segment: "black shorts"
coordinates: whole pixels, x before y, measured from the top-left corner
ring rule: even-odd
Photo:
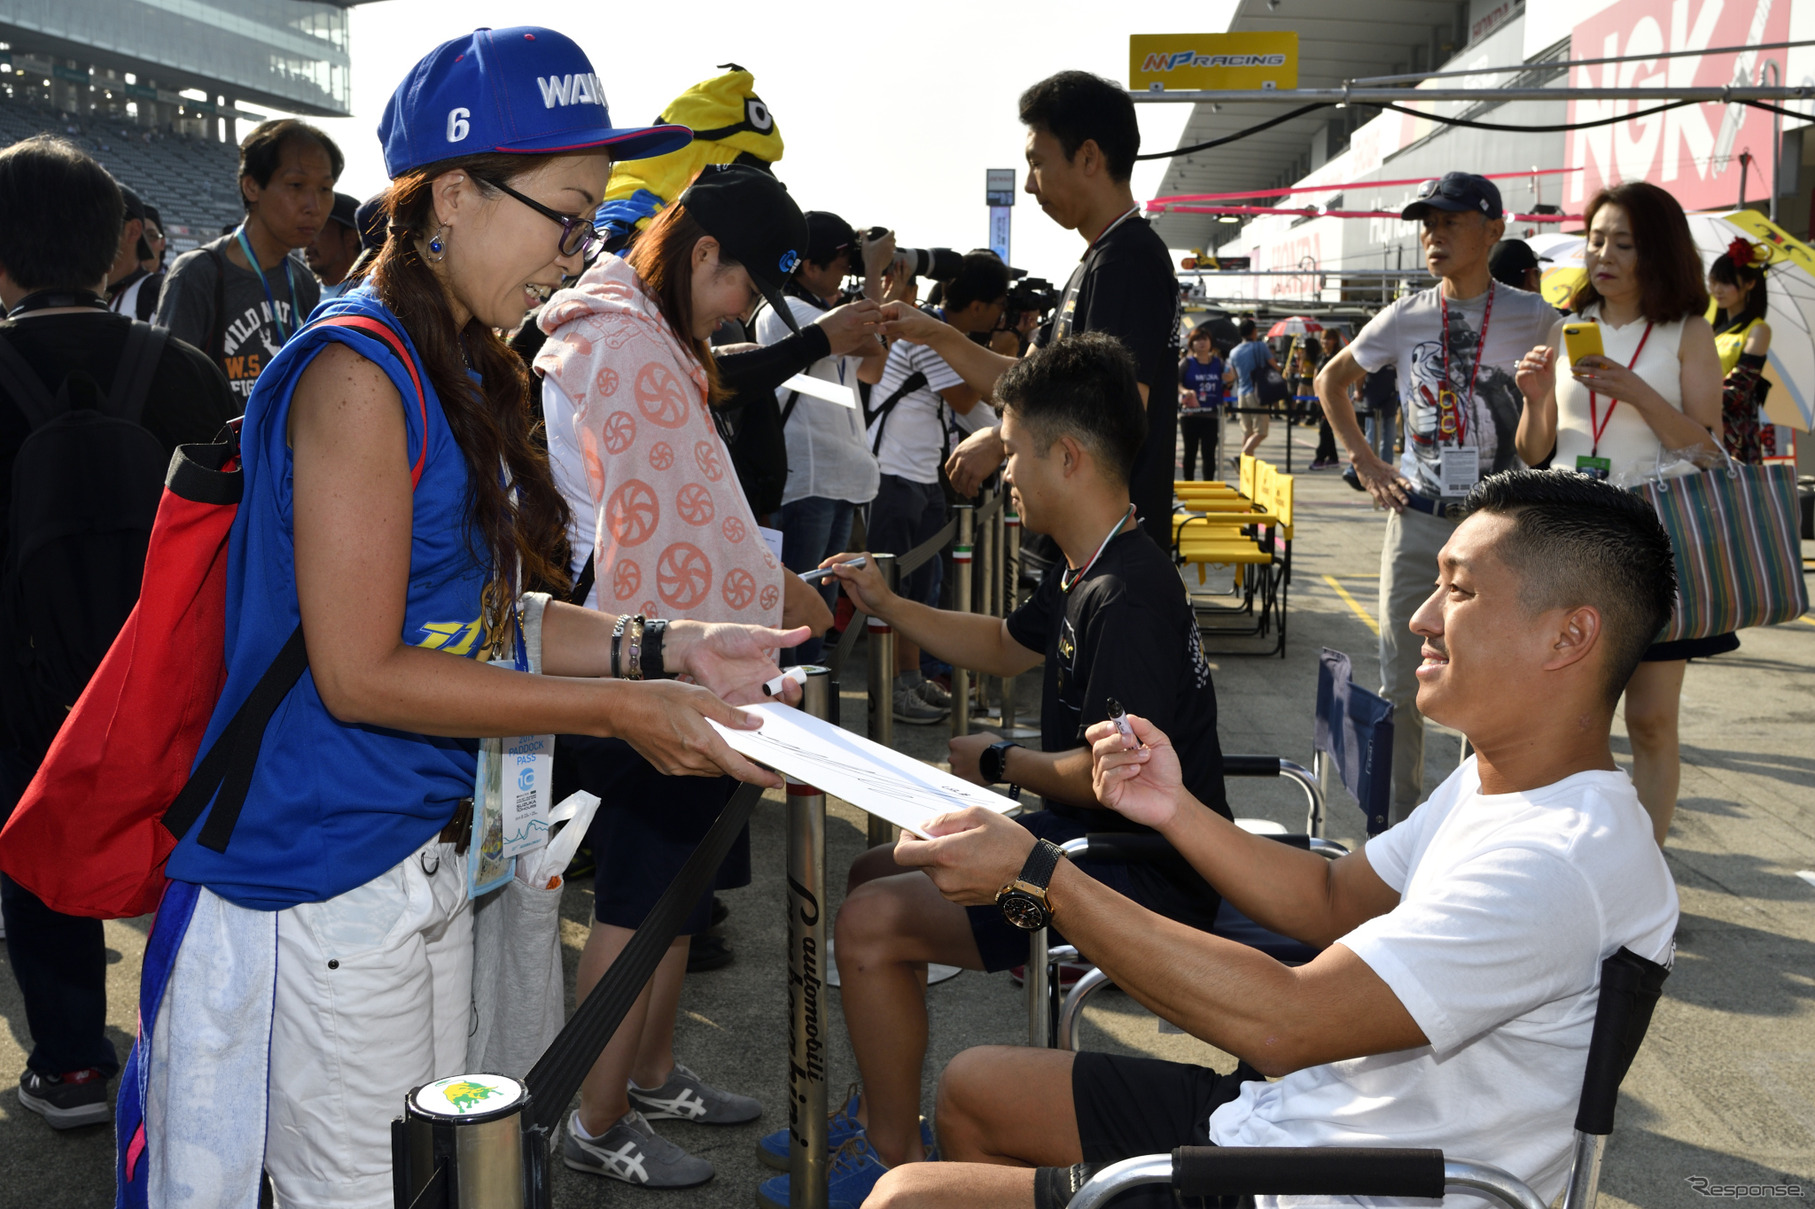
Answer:
[[[1133,863],[1085,859],[1076,862],[1081,871],[1142,906],[1204,932],[1211,930],[1221,901],[1218,895],[1202,877],[1181,860],[1158,863]],[[1026,963],[1030,933],[1009,923],[994,904],[967,907],[970,926],[986,971],[996,972]],[[1085,822],[1049,809],[1025,813],[1015,820],[1038,837],[1060,844],[1108,827],[1093,827]],[[1049,929],[1049,944],[1067,943],[1056,929]]]
[[[875,552],[905,555],[938,532],[946,521],[947,505],[942,485],[938,482],[922,483],[886,473],[880,476],[878,492],[869,507],[866,534],[866,547]],[[933,557],[906,576],[896,590],[903,598],[936,606],[941,559]]]
[[[1084,1166],[1073,1178],[1082,1178],[1104,1165],[1137,1156],[1168,1153],[1181,1146],[1210,1146],[1208,1120],[1211,1114],[1240,1095],[1243,1084],[1264,1077],[1244,1062],[1226,1076],[1206,1067],[1147,1058],[1084,1052],[1077,1055],[1072,1068],[1072,1091]],[[1175,1209],[1178,1203],[1169,1187],[1147,1185],[1117,1199],[1118,1209]],[[1247,1198],[1229,1197],[1220,1202],[1231,1206],[1252,1204]],[[1217,1201],[1195,1202],[1207,1206]]]
[[[595,918],[601,923],[633,930],[638,928],[724,808],[736,783],[729,777],[672,777],[661,774],[623,740],[563,735],[557,738],[552,795],[557,802],[581,788],[602,798],[587,837],[594,856]],[[721,866],[715,887],[726,889],[750,883],[749,835],[746,827]],[[704,932],[710,924],[711,890],[706,891],[692,907],[679,933],[686,936]]]

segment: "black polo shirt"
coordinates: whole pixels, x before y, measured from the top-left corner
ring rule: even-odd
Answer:
[[[1062,569],[1056,566],[1033,595],[1006,620],[1010,636],[1022,646],[1045,654],[1041,718],[1041,750],[1057,753],[1085,745],[1084,730],[1108,717],[1107,699],[1114,696],[1128,712],[1146,718],[1169,736],[1180,758],[1184,788],[1220,814],[1231,816],[1225,797],[1214,685],[1182,581],[1165,553],[1132,529],[1115,537],[1069,593],[1062,590]],[[1148,831],[1099,805],[1047,802],[1048,808],[1061,815],[1087,818],[1094,830]]]

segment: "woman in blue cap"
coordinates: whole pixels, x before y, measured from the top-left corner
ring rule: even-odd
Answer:
[[[749,726],[713,689],[747,700],[775,668],[774,652],[806,636],[763,627],[617,618],[523,593],[523,583],[567,578],[549,556],[560,547],[566,509],[534,442],[526,371],[494,333],[512,327],[598,246],[590,218],[604,193],[611,159],[661,154],[688,141],[685,128],[614,129],[586,55],[549,29],[483,30],[440,46],[415,67],[388,103],[380,128],[389,173],[390,238],[367,278],[290,341],[260,377],[241,430],[245,491],[230,540],[226,684],[203,746],[206,751],[290,638],[300,634],[310,664],[271,719],[230,842],[210,847],[206,818],[178,842],[142,978],[141,1029],[117,1110],[121,1205],[251,1205],[267,1172],[279,1206],[386,1207],[393,1202],[389,1124],[410,1087],[463,1072],[471,997],[472,933],[467,850],[478,757],[471,737],[559,732],[620,736],[664,772],[780,782],[732,753],[708,722]],[[538,645],[543,676],[525,672]]]

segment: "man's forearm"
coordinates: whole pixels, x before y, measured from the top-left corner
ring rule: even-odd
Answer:
[[[1338,383],[1320,375],[1316,382],[1316,389],[1320,404],[1335,433],[1352,458],[1359,449],[1369,449],[1363,429],[1348,391],[1348,383]]]
[[[1196,1037],[1249,1062],[1268,1074],[1282,1074],[1303,1064],[1298,1043],[1314,1026],[1303,1017],[1305,1004],[1294,972],[1256,949],[1200,931],[1147,910],[1075,868],[1069,861],[1060,861],[1049,887],[1056,928],[1120,987],[1147,1008]]]
[[[1174,820],[1160,829],[1175,849],[1234,907],[1265,928],[1320,948],[1349,929],[1337,923],[1331,909],[1331,861],[1322,856],[1248,832],[1191,798],[1183,804]]]
[[[1001,374],[1016,363],[1016,359],[995,352],[970,340],[966,334],[953,327],[947,327],[928,342],[954,372],[982,396],[990,397]]]
[[[1060,752],[1044,752],[1025,747],[1009,748],[1003,768],[1005,780],[1050,801],[1058,801],[1075,807],[1105,809],[1096,800],[1092,783],[1092,761],[1089,747],[1080,747]]]
[[[936,609],[921,603],[896,597],[890,602],[885,619],[894,631],[935,658],[958,666],[998,676],[1017,676],[1039,662],[1039,657],[1008,638],[1003,620],[984,614],[974,614]]]

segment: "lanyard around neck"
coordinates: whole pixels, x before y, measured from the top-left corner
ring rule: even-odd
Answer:
[[[266,275],[253,250],[243,223],[236,230],[235,235],[251,269],[257,277],[264,291],[273,321],[277,328],[280,348],[294,332],[282,319]],[[289,292],[289,300],[293,310],[297,305],[297,295],[290,256],[286,254],[283,259],[285,277]]]
[[[1130,519],[1134,517],[1136,509],[1133,503],[1107,534],[1095,552],[1085,564],[1074,572],[1068,571],[1061,575],[1061,592],[1067,595],[1085,575],[1089,572],[1113,538],[1119,534]]]
[[[1472,409],[1479,369],[1484,356],[1496,284],[1490,282],[1473,362],[1471,366],[1467,393],[1460,405],[1455,400],[1449,370],[1451,336],[1448,314],[1447,296],[1440,285],[1438,289],[1441,309],[1443,361],[1443,382],[1439,392],[1439,411],[1453,409],[1458,448],[1465,445],[1468,423],[1468,412]],[[1449,408],[1443,406],[1447,397]],[[1441,437],[1442,427],[1440,415],[1439,421]]]
[[[1603,419],[1598,416],[1598,396],[1591,388],[1590,393],[1591,431],[1591,456],[1598,456],[1598,444],[1619,401],[1617,398],[1611,398],[1607,416]],[[1649,321],[1635,351],[1627,366],[1629,370],[1634,368],[1648,341],[1653,326]]]

